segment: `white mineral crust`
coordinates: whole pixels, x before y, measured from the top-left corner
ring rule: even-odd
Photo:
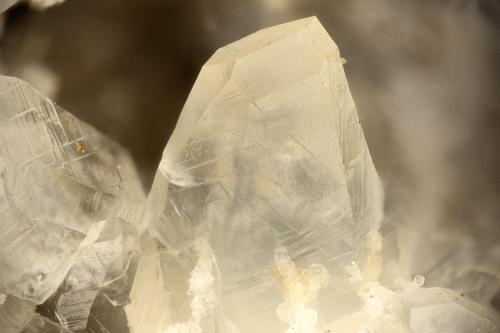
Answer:
[[[167,266],[161,281],[169,291],[158,305],[171,311],[163,320],[169,332],[199,332],[183,329],[190,318],[201,318],[198,325],[212,328],[202,332],[320,332],[324,325],[351,307],[360,306],[355,291],[349,284],[347,267],[354,261],[361,269],[361,274],[374,275],[378,261],[371,251],[382,215],[383,192],[369,153],[346,79],[337,47],[316,18],[308,18],[262,30],[218,50],[203,67],[184,107],[176,128],[165,149],[149,198],[147,220],[153,233],[167,249],[158,259]],[[193,306],[198,296],[192,285],[194,275],[199,273],[202,256],[194,243],[201,237],[214,256],[211,269],[204,269],[205,278],[220,280],[221,287],[214,296],[204,300],[206,317],[197,316],[199,309]],[[148,297],[138,297],[131,302],[139,313],[146,313]],[[163,330],[135,329],[135,333],[159,333]],[[135,321],[141,316],[130,315],[131,327],[140,327]],[[160,265],[150,258],[143,264]]]

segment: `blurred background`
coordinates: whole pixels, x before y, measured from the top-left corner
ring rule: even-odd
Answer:
[[[4,16],[4,26],[1,39],[1,68],[3,73],[19,76],[29,81],[68,110],[118,141],[131,152],[141,174],[145,188],[149,188],[162,152],[190,90],[202,65],[216,49],[261,28],[316,14],[348,60],[345,69],[374,161],[386,188],[387,217],[382,231],[389,259],[397,252],[402,259],[401,271],[406,275],[423,274],[428,286],[439,285],[461,290],[472,298],[500,309],[499,279],[500,273],[500,0],[106,0],[67,0],[62,4],[40,12],[22,4],[12,8]]]

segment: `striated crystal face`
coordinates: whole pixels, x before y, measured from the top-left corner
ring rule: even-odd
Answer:
[[[377,237],[377,230],[382,214],[382,189],[368,150],[344,73],[339,50],[316,18],[308,18],[263,30],[218,50],[203,67],[184,107],[176,128],[165,149],[149,199],[148,218],[154,233],[167,249],[157,259],[168,267],[162,274],[163,283],[168,292],[163,306],[173,309],[165,322],[169,324],[167,332],[183,332],[189,327],[206,331],[273,332],[288,331],[312,332],[350,308],[358,306],[356,298],[346,304],[347,295],[354,292],[348,284],[352,262],[361,266],[361,274],[377,275],[378,268],[373,269],[373,256],[364,251]],[[160,265],[149,257],[147,265]]]
[[[118,223],[135,224],[142,215],[140,209],[144,196],[128,154],[112,141],[60,108],[25,82],[12,77],[0,77],[0,204],[0,267],[0,292],[19,297],[37,304],[42,303],[57,290],[67,273],[72,269],[68,279],[75,284],[72,289],[81,289],[92,278],[93,289],[101,285],[109,271],[116,275],[122,274],[122,267],[115,266],[131,254],[130,248],[123,252],[123,245],[130,246],[122,241],[122,232],[112,225]],[[89,255],[99,259],[100,265],[84,273],[85,269],[80,266],[89,266]]]
[[[112,308],[118,309],[123,313],[123,305],[127,302],[132,280],[135,273],[136,258],[138,249],[135,228],[124,220],[110,219],[95,243],[83,248],[66,278],[62,287],[60,287],[56,295],[55,314],[58,320],[64,327],[74,330],[82,330],[87,328],[91,331],[96,329],[94,321],[98,320],[97,317],[103,315],[108,316]]]

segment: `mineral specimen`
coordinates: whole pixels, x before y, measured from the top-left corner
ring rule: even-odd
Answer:
[[[383,263],[383,240],[378,228],[382,218],[383,191],[369,153],[342,67],[344,63],[336,46],[316,18],[309,18],[262,30],[217,51],[203,67],[163,155],[147,202],[129,157],[117,144],[54,104],[21,79],[0,76],[0,331],[8,333],[255,333],[361,333],[446,333],[495,332],[499,325],[494,313],[482,305],[490,302],[498,287],[495,275],[470,268],[454,279],[456,291],[438,287],[424,288],[425,278],[420,275],[408,282],[397,262]]]
[[[349,266],[358,265],[364,278],[376,278],[378,262],[373,251],[366,251],[378,236],[378,225],[381,219],[383,192],[369,153],[345,77],[339,50],[316,18],[308,18],[260,31],[218,50],[203,67],[180,116],[177,126],[165,149],[149,198],[147,218],[153,231],[166,248],[164,252],[142,263],[151,271],[162,262],[169,268],[157,273],[155,288],[169,290],[158,305],[171,312],[161,319],[169,332],[214,332],[218,331],[263,332],[315,332],[344,311],[359,305],[356,297],[349,297],[355,292],[349,285]],[[131,304],[146,317],[149,297],[138,294]],[[150,321],[132,313],[129,317],[137,332],[161,332],[139,327]]]
[[[66,284],[71,291],[62,295],[59,301],[67,309],[58,309],[58,315],[65,327],[73,327],[67,322],[68,312],[76,311],[81,314],[82,298],[86,296],[90,306],[99,290],[104,284],[123,275],[135,246],[126,238],[135,233],[135,225],[142,216],[141,207],[144,197],[142,189],[128,155],[119,146],[91,127],[80,121],[40,94],[25,82],[11,77],[0,77],[0,231],[0,267],[0,292],[22,298],[35,304],[43,303],[58,289],[68,273]],[[132,230],[123,233],[122,228]]]

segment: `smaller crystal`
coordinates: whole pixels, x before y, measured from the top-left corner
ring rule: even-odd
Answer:
[[[60,296],[56,306],[56,313],[57,317],[64,327],[74,330],[81,330],[87,328],[92,307],[96,298],[101,291],[107,296],[108,301],[118,306],[126,301],[119,299],[121,295],[112,295],[113,289],[106,290],[107,285],[121,280],[128,272],[130,263],[137,250],[135,239],[134,229],[121,219],[110,219],[96,242],[84,248],[65,280],[66,284],[65,291]],[[131,285],[124,284],[120,292],[129,292]]]
[[[0,292],[20,297],[41,304],[56,291],[68,272],[84,250],[100,238],[114,218],[119,218],[135,226],[142,215],[141,206],[144,194],[129,156],[121,147],[90,126],[82,122],[58,106],[24,81],[10,77],[0,76],[0,231],[0,267]],[[85,283],[83,276],[79,276],[80,283]]]

